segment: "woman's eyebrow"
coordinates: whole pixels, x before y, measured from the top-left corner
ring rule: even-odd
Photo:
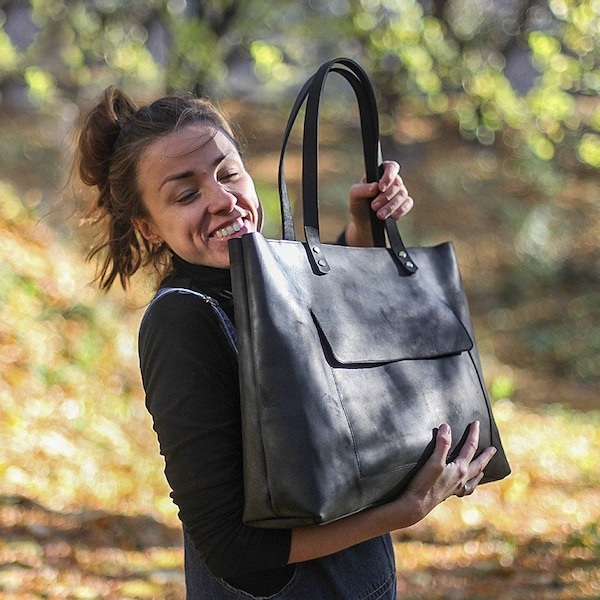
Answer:
[[[160,191],[165,184],[177,180],[189,178],[194,176],[194,172],[188,169],[184,171],[177,173],[169,175],[162,181],[158,189]],[[211,165],[214,169],[225,160],[230,153],[229,152],[218,155]]]
[[[161,183],[158,189],[160,191],[164,185],[169,182],[178,180],[188,178],[193,176],[193,172],[191,170],[187,170],[180,173],[173,174],[166,177]]]

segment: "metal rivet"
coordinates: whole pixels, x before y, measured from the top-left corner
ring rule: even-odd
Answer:
[[[316,246],[313,246],[312,250],[316,253],[320,253],[321,252],[320,247]]]
[[[318,265],[324,267],[325,267],[327,263],[326,262],[324,259],[320,259],[318,262]]]
[[[408,261],[407,260],[406,265],[408,268],[412,268],[414,267],[414,263],[410,262],[412,261]]]
[[[400,251],[398,254],[399,257],[401,258],[405,258],[407,257],[407,253],[404,251]]]

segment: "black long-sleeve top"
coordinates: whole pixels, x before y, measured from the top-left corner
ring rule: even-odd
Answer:
[[[179,516],[198,551],[213,574],[244,590],[257,595],[268,595],[280,589],[290,576],[292,567],[287,565],[292,531],[260,529],[244,525],[242,519],[244,498],[243,485],[240,410],[237,357],[224,335],[211,307],[196,295],[172,293],[159,298],[147,313],[140,328],[139,341],[140,364],[147,404],[165,461],[165,474],[172,490],[171,496],[179,509]],[[174,256],[175,273],[164,285],[193,289],[215,298],[234,322],[229,270],[192,265]]]

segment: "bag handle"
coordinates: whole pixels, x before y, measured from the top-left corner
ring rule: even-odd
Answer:
[[[319,273],[327,273],[330,269],[320,243],[318,212],[318,138],[319,109],[326,78],[331,71],[341,75],[349,82],[357,98],[360,116],[362,141],[367,181],[371,182],[379,179],[381,156],[377,105],[373,89],[367,74],[355,61],[347,58],[339,58],[324,63],[314,75],[306,83],[298,95],[289,117],[285,132],[279,166],[279,188],[282,217],[282,238],[288,240],[296,240],[292,214],[284,171],[284,157],[291,131],[302,106],[306,100],[306,111],[304,119],[302,175],[302,186],[304,229],[308,248],[314,267]],[[375,246],[385,247],[385,236],[386,232],[394,256],[408,274],[413,274],[418,269],[410,257],[402,240],[395,221],[389,218],[384,221],[378,219],[374,211],[370,211],[372,236]]]
[[[332,61],[323,65],[322,69],[331,64],[331,70],[339,73],[352,85],[356,95],[360,97],[359,106],[361,121],[361,132],[363,136],[363,147],[366,153],[374,150],[376,154],[367,154],[364,161],[369,168],[374,168],[366,174],[369,181],[377,180],[378,165],[381,161],[377,136],[368,138],[370,132],[378,132],[378,124],[377,111],[373,96],[370,103],[361,84],[350,70],[338,68],[332,64],[338,61]],[[300,92],[291,111],[286,128],[279,166],[279,189],[281,202],[283,239],[295,240],[294,226],[283,166],[285,153],[292,128],[304,102],[311,92],[315,78],[321,73],[315,73],[306,83]],[[383,230],[382,222],[378,219],[374,222],[375,227],[374,236],[378,243],[375,245],[384,245]],[[304,221],[318,230],[318,219],[317,202],[314,203],[315,210],[311,212]],[[317,172],[316,163],[317,153],[309,154],[306,164],[313,163],[313,168],[309,169],[303,164],[303,174],[311,171]],[[302,203],[305,210],[310,210],[309,203]],[[317,123],[313,130],[317,135],[318,120],[317,114]],[[324,76],[319,84],[322,91],[324,80]],[[303,150],[304,155],[308,154],[304,143]],[[321,91],[317,90],[317,96],[320,100]],[[307,123],[305,117],[305,129]],[[374,118],[375,122],[370,121]]]

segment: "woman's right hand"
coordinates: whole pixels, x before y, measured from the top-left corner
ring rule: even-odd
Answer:
[[[441,425],[437,433],[434,450],[431,456],[411,480],[403,493],[394,503],[402,504],[402,512],[405,516],[407,508],[413,524],[421,520],[439,504],[452,495],[461,497],[472,494],[482,478],[486,467],[496,452],[495,447],[487,447],[479,456],[475,457],[479,442],[480,423],[476,421],[470,425],[467,437],[459,453],[455,459],[448,463],[447,459],[452,443],[452,435],[450,427],[445,424]]]

